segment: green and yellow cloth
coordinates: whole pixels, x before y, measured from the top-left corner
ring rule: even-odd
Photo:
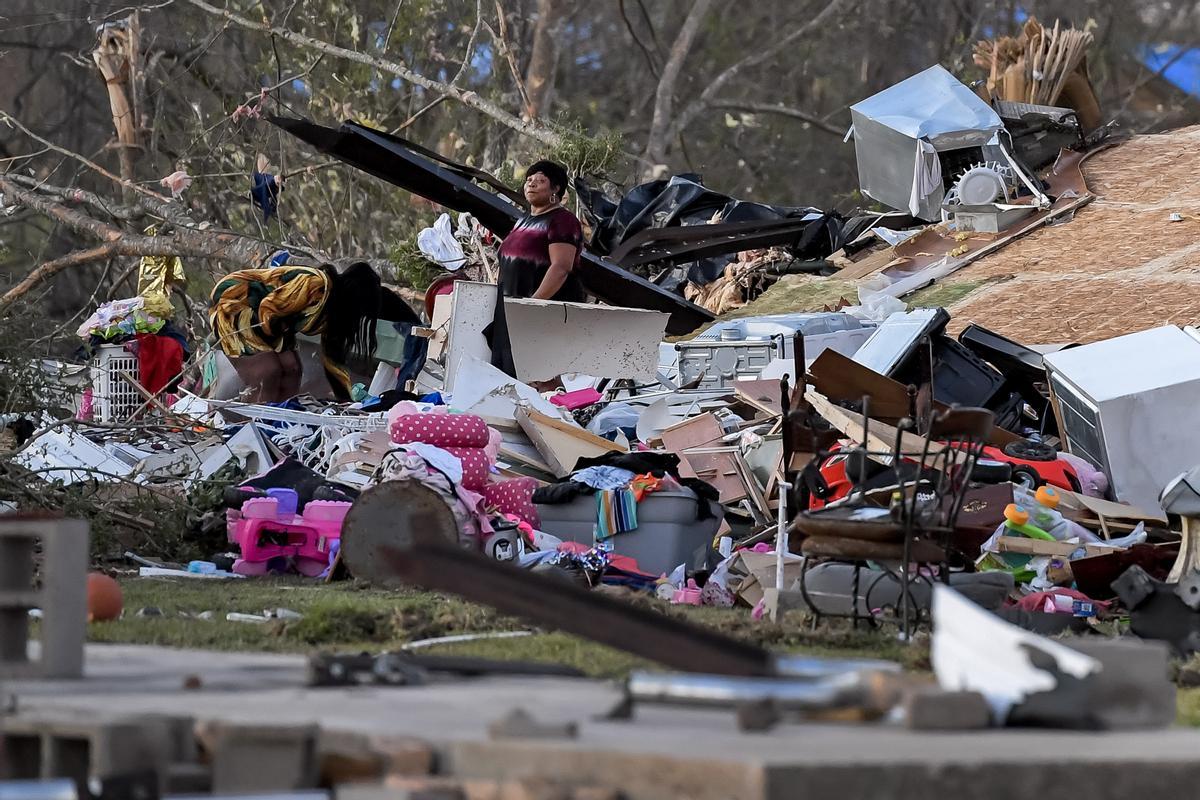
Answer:
[[[283,266],[270,268],[241,270],[228,275],[217,284],[212,292],[209,311],[211,326],[223,351],[231,358],[293,349],[298,334],[314,336],[325,332],[325,306],[332,286],[328,274],[320,268],[304,266]],[[351,386],[350,376],[345,367],[330,360],[322,350],[323,365],[337,394],[348,398]]]

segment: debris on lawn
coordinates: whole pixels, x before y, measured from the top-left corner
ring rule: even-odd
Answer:
[[[313,588],[351,579],[381,587],[416,586],[483,605],[529,629],[474,633],[437,629],[397,653],[312,656],[309,686],[407,686],[492,673],[564,677],[570,670],[410,653],[450,643],[515,638],[554,628],[616,648],[673,672],[636,671],[625,684],[627,709],[652,703],[729,709],[747,732],[798,720],[835,719],[924,730],[1022,726],[1122,730],[1170,725],[1175,715],[1168,659],[1200,653],[1200,428],[1196,421],[1200,334],[1169,309],[1137,309],[1136,331],[1094,334],[1063,323],[1053,337],[1008,335],[941,307],[909,307],[904,298],[1037,232],[1048,238],[1088,224],[1082,210],[1101,190],[1086,185],[1083,161],[1100,148],[1084,56],[1091,35],[1030,23],[1020,38],[980,44],[975,55],[990,77],[970,88],[938,64],[850,107],[862,194],[894,210],[845,216],[804,206],[769,206],[722,195],[688,174],[639,185],[615,199],[582,179],[575,184],[591,233],[577,242],[573,279],[593,302],[511,296],[498,243],[533,223],[494,178],[354,122],[333,130],[302,119],[272,118],[286,134],[448,209],[417,237],[420,254],[440,271],[413,323],[364,317],[371,353],[346,352],[350,399],[333,400],[325,329],[297,330],[284,348],[228,357],[211,342],[189,341],[168,319],[162,288],[183,276],[179,263],[143,264],[144,294],[100,305],[80,328],[82,365],[38,365],[65,381],[71,402],[30,416],[0,476],[12,507],[0,526],[0,677],[80,675],[84,625],[82,545],[77,525],[45,520],[47,507],[78,517],[85,498],[122,529],[96,556],[118,554],[144,578],[229,586],[286,574]],[[936,688],[892,662],[796,658],[694,624],[675,606],[704,608],[757,625],[821,626],[836,618],[890,633],[906,646],[930,639]],[[214,611],[196,619],[278,627],[299,642],[325,643],[334,628],[361,642],[398,623],[373,611]],[[751,304],[784,274],[857,282],[857,297],[802,312],[714,319]],[[300,389],[280,401],[257,400],[242,360],[286,352],[301,364]],[[491,728],[492,737],[574,737],[574,724],[540,723],[522,712]],[[147,550],[162,527],[188,520],[191,548]],[[23,654],[35,605],[47,654],[34,665]],[[1041,119],[1063,149],[1039,157],[1031,128]],[[131,496],[179,506],[177,518],[137,512]],[[97,622],[121,614],[119,594],[90,608]],[[1035,67],[1050,49],[1063,56],[1049,74]],[[283,253],[271,269],[309,271]],[[126,616],[164,617],[149,606]],[[1110,635],[1127,622],[1133,638]]]

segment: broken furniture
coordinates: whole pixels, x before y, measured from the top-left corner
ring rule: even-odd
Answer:
[[[1200,383],[1200,336],[1193,330],[1169,325],[1044,355],[1055,409],[1067,452],[1083,458],[1108,476],[1115,499],[1146,508],[1157,508],[1160,491],[1167,483],[1196,464],[1200,446],[1200,427],[1186,423],[1194,414]]]
[[[679,354],[679,385],[691,385],[697,381],[700,388],[734,387],[737,381],[755,379],[775,360],[784,359],[790,364],[794,356],[793,337],[798,333],[804,335],[804,356],[809,362],[829,348],[850,357],[870,336],[876,326],[840,312],[818,312],[771,315],[718,322],[690,340],[677,343],[675,347]]]
[[[850,563],[855,570],[851,595],[857,599],[860,573],[870,562],[881,565],[884,576],[877,576],[863,594],[867,612],[865,617],[856,601],[847,615],[856,623],[861,620],[876,621],[875,608],[885,608],[900,615],[900,625],[905,638],[924,618],[912,592],[914,582],[930,583],[930,574],[948,582],[951,562],[967,561],[961,554],[952,554],[958,518],[969,486],[971,473],[991,432],[994,417],[985,409],[956,408],[930,414],[927,433],[916,448],[906,433],[917,426],[912,420],[904,420],[893,432],[893,441],[886,451],[876,446],[870,431],[869,398],[863,400],[861,444],[846,455],[855,457],[861,478],[849,495],[838,503],[795,516],[793,529],[806,537],[799,548],[806,559],[798,586],[818,623],[822,613],[809,594],[808,576],[817,558]],[[895,486],[867,494],[861,485],[865,482],[867,459],[884,460],[895,474]],[[875,603],[872,593],[886,575],[899,586],[897,604]]]
[[[402,138],[352,122],[346,122],[338,129],[318,125],[306,119],[271,117],[272,123],[319,150],[379,178],[450,209],[471,214],[493,233],[503,238],[524,214],[523,198],[480,170],[453,162]],[[584,249],[577,272],[588,293],[611,305],[663,311],[671,315],[667,332],[677,335],[689,333],[713,318],[712,313]],[[491,189],[478,185],[479,180]]]
[[[89,528],[87,521],[25,514],[0,515],[0,678],[78,678],[82,676],[87,615],[86,581]],[[31,659],[29,644],[29,611],[40,608],[39,653]]]

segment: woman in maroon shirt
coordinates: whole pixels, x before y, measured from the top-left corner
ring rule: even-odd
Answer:
[[[528,298],[581,303],[586,299],[582,286],[574,273],[579,263],[583,241],[582,227],[574,214],[562,206],[568,183],[566,169],[550,161],[538,161],[527,169],[523,191],[531,209],[504,239],[498,254],[500,274],[496,307],[493,323],[485,332],[492,349],[492,364],[516,378],[503,302],[504,297]]]

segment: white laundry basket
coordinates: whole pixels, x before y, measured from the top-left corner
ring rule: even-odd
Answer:
[[[117,422],[127,420],[145,400],[130,382],[121,377],[120,373],[124,372],[137,381],[141,380],[136,356],[126,351],[122,345],[100,345],[92,362],[92,378],[94,418],[100,422]]]

